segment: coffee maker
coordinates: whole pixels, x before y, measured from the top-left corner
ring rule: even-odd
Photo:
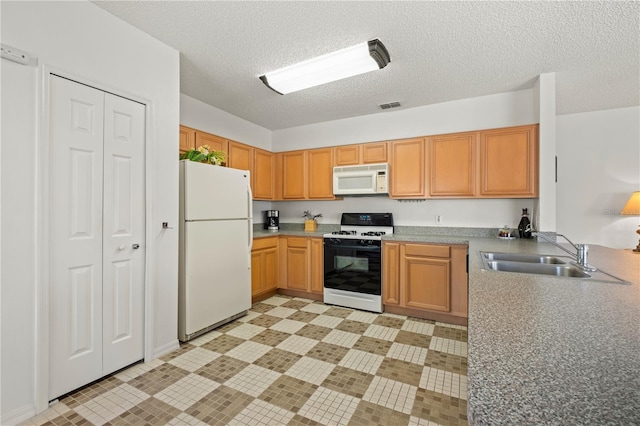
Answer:
[[[265,216],[264,219],[264,229],[275,231],[279,230],[279,210],[267,210],[263,212]]]

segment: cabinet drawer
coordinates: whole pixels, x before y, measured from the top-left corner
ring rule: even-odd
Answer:
[[[406,255],[411,256],[437,257],[448,258],[450,257],[450,246],[444,245],[411,244],[405,244],[405,251]]]
[[[252,250],[259,250],[267,248],[277,247],[277,242],[278,238],[276,237],[266,237],[264,238],[258,238],[253,240],[253,243]]]
[[[306,248],[307,246],[307,238],[305,237],[287,237],[287,246],[290,247],[299,247]]]

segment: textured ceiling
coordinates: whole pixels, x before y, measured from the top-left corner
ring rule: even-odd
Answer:
[[[401,2],[397,1],[355,2],[275,2],[118,1],[114,2],[95,1],[97,5],[181,52],[181,92],[271,130],[380,112],[378,104],[398,101],[406,108],[523,89],[531,88],[540,73],[556,72],[557,114],[563,114],[640,105],[640,2]],[[265,87],[257,77],[268,71],[378,37],[388,49],[392,62],[384,69],[284,96],[278,95]]]

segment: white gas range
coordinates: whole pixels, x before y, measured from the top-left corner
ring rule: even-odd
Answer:
[[[382,236],[393,234],[393,218],[391,213],[343,213],[341,220],[341,230],[324,235],[324,303],[377,312],[382,312],[381,256],[381,244]]]

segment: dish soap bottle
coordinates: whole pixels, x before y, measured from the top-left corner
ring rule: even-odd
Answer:
[[[528,213],[527,208],[522,208],[522,216],[518,226],[519,238],[532,238],[531,231],[531,225],[530,221],[528,217]]]

